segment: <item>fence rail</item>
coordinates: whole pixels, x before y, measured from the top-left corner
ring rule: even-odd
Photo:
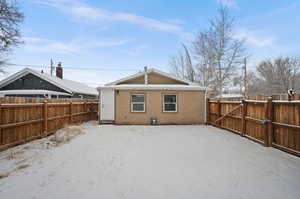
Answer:
[[[300,101],[287,101],[273,100],[271,97],[266,100],[256,101],[257,100],[226,101],[207,99],[207,123],[220,128],[226,129],[269,147],[274,147],[289,153],[300,156]]]
[[[89,101],[79,100],[72,101],[72,100],[45,100],[41,103],[42,99],[22,99],[0,98],[0,151],[16,145],[28,142],[34,139],[45,137],[53,133],[57,130],[69,124],[80,123],[84,121],[95,120],[97,119],[98,106],[98,102],[90,100]],[[32,101],[29,104],[28,101]]]

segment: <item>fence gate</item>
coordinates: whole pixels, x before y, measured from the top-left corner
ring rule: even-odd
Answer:
[[[270,99],[262,101],[256,100],[228,101],[214,100],[207,99],[207,123],[230,131],[260,143],[268,147],[274,147],[289,153],[300,156],[300,101],[286,101],[274,100]]]

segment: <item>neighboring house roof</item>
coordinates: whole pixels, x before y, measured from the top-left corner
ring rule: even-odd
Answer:
[[[70,94],[62,92],[53,91],[47,90],[35,89],[37,90],[31,89],[26,89],[22,90],[6,90],[0,91],[0,96],[3,95],[8,95],[6,94],[11,95],[46,95],[44,94],[53,95],[65,95],[70,96]]]
[[[171,84],[122,84],[120,85],[110,85],[102,86],[98,87],[98,89],[105,88],[111,88],[121,90],[129,90],[127,89],[134,90],[142,90],[140,89],[147,90],[202,90],[204,91],[207,90],[203,87],[194,85],[189,85]]]
[[[148,74],[152,72],[156,73],[174,80],[190,85],[192,83],[186,80],[181,79],[172,75],[156,69],[152,68],[150,69],[148,69],[147,72]],[[146,75],[145,74],[144,70],[143,72],[139,72],[137,73],[126,77],[110,83],[104,85],[110,86],[111,85],[115,85],[119,84],[128,80],[134,79],[138,77]]]
[[[55,76],[51,76],[50,74],[43,73],[33,70],[29,68],[26,68],[12,75],[1,81],[0,82],[0,88],[30,73],[35,75],[45,80],[70,93],[77,93],[89,95],[96,95],[98,94],[96,89],[88,86],[82,83],[70,80],[65,79],[61,79]]]

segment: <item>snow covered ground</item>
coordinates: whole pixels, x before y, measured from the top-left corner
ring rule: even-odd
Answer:
[[[74,138],[58,144],[53,144],[53,138],[46,138],[0,153],[0,199],[20,198],[25,199],[54,199],[65,198],[80,199],[84,198],[123,199],[148,199],[207,198],[250,198],[295,199],[300,197],[300,159],[275,149],[264,147],[232,133],[209,126],[120,126],[106,125],[100,126],[95,123],[87,123],[80,126],[83,133],[78,133]]]

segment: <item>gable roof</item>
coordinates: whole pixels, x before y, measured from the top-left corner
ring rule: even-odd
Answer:
[[[98,93],[96,89],[88,86],[82,83],[70,80],[65,79],[61,79],[55,76],[51,76],[50,74],[43,73],[33,70],[29,68],[24,68],[24,69],[0,81],[0,88],[30,73],[44,80],[49,82],[62,89],[70,93],[77,93],[91,95],[97,95]]]
[[[152,68],[150,69],[148,69],[147,72],[148,74],[152,72],[174,80],[184,83],[188,85],[191,85],[191,82],[184,80],[174,76],[174,75],[169,74],[159,70]],[[145,74],[144,70],[143,72],[139,72],[137,73],[126,77],[115,81],[104,85],[109,86],[110,86],[119,84],[128,80],[134,79],[138,77],[144,76]]]

